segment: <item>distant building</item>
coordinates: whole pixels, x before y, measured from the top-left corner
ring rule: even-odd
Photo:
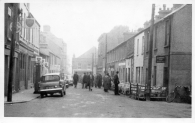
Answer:
[[[40,41],[40,56],[49,64],[46,67],[48,68],[48,72],[61,72],[66,73],[67,67],[66,69],[67,59],[67,45],[63,40],[63,39],[58,38],[54,35],[52,34],[50,30],[50,26],[46,25],[44,26],[43,27],[43,32],[41,32]]]
[[[90,49],[86,52],[80,56],[76,58],[74,57],[76,56],[73,56],[72,61],[72,70],[73,74],[76,72],[80,75],[84,73],[85,72],[92,72],[93,69],[93,74],[96,74],[96,70],[97,56],[97,49],[94,47]]]

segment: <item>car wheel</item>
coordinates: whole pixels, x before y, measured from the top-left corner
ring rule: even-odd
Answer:
[[[44,96],[44,94],[40,94],[41,98],[45,97]]]
[[[61,97],[65,96],[64,95],[63,89],[61,92]]]

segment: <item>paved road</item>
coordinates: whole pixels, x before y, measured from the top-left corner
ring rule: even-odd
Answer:
[[[93,92],[90,92],[86,89],[81,89],[81,85],[76,89],[71,86],[67,90],[67,95],[63,97],[58,96],[60,95],[55,95],[52,97],[47,97],[42,99],[38,98],[27,103],[15,104],[11,105],[7,104],[3,107],[5,107],[4,113],[5,117],[87,117],[110,118],[114,117],[123,118],[190,118],[192,113],[191,109],[191,105],[188,104],[170,103],[154,101],[140,101],[129,98],[123,95],[117,96],[116,97],[112,91],[108,93],[103,92],[103,89],[99,89],[93,88]]]

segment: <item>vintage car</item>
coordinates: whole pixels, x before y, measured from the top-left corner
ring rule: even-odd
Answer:
[[[71,75],[67,75],[66,80],[67,81],[69,85],[73,86],[73,79]]]
[[[46,74],[42,76],[41,77],[41,81],[39,83],[39,91],[41,98],[43,98],[45,94],[46,97],[48,93],[49,94],[52,96],[55,93],[59,93],[61,96],[62,98],[65,94],[66,96],[66,83],[63,76],[62,77],[60,73],[50,73]]]

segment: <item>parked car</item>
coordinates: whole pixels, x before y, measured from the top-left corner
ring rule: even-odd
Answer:
[[[73,86],[73,79],[71,75],[67,75],[67,79],[66,80],[69,85]]]
[[[66,96],[66,83],[64,79],[63,80],[64,76],[63,78],[60,73],[50,73],[46,74],[41,77],[41,81],[39,83],[39,90],[41,98],[43,98],[45,94],[46,97],[48,93],[49,94],[52,96],[55,93],[59,93],[61,96],[62,98],[65,94]]]

